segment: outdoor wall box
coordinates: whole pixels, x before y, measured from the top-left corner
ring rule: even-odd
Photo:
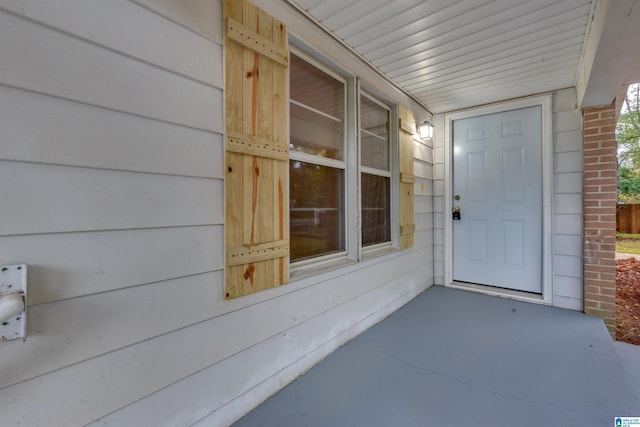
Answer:
[[[27,290],[27,268],[25,264],[19,265],[0,266],[0,341],[4,342],[21,338],[26,341],[26,312]]]

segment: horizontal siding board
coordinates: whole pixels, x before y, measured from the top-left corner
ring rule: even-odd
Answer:
[[[426,230],[433,229],[433,215],[430,211],[429,213],[415,213],[415,230]]]
[[[433,193],[431,194],[438,196],[444,196],[445,192],[444,187],[444,181],[442,180],[435,180],[437,181],[433,181]]]
[[[560,173],[554,174],[554,193],[557,194],[570,193],[574,193],[581,194],[583,186],[583,177],[582,173],[578,172],[571,173]]]
[[[554,275],[558,275],[576,277],[578,278],[582,276],[582,257],[578,256],[554,255],[553,257]]]
[[[575,88],[569,88],[554,92],[553,97],[553,112],[563,111],[568,110],[578,110],[577,101],[577,94]]]
[[[228,403],[231,396],[236,398],[249,391],[246,384],[259,384],[272,378],[282,378],[283,370],[291,369],[300,358],[307,357],[325,345],[331,347],[322,354],[327,354],[406,303],[424,289],[422,278],[428,274],[423,266],[388,283],[333,308],[291,328],[284,333],[275,335],[241,352],[233,358],[226,359],[206,368],[197,375],[188,377],[97,421],[94,426],[133,424],[137,426],[161,426],[190,425]],[[233,420],[220,420],[220,414],[213,414],[204,425],[226,425]],[[311,363],[305,361],[288,380],[279,380],[277,388],[303,372]],[[335,318],[345,319],[345,322],[335,323]],[[192,411],[183,411],[184,407],[191,407]],[[272,355],[266,361],[264,354]],[[249,408],[244,408],[240,413],[246,412]],[[294,343],[304,343],[301,347]]]
[[[582,279],[578,277],[560,276],[559,275],[554,277],[554,295],[559,296],[571,298],[582,299]]]
[[[440,269],[438,268],[443,268],[444,264],[444,245],[436,243],[434,243],[434,269],[436,272]]]
[[[416,214],[421,213],[429,213],[433,212],[433,201],[431,197],[416,197],[414,203],[414,211]]]
[[[435,180],[439,180],[444,181],[445,167],[444,163],[435,163],[432,165],[433,171],[433,179]]]
[[[302,292],[292,292],[228,314],[122,348],[5,388],[0,389],[0,411],[3,415],[3,421],[11,425],[20,421],[27,425],[72,425],[85,424],[199,371],[246,348],[282,332],[398,278],[399,272],[411,270],[423,264],[422,251],[410,250],[403,256],[381,261],[335,280],[326,282],[321,286],[309,286]],[[92,314],[87,306],[85,325],[99,326],[94,322],[88,323]],[[428,280],[424,277],[418,277],[415,285],[427,286]],[[253,328],[245,328],[248,323],[257,325]],[[145,306],[142,300],[137,309]],[[38,411],[29,410],[38,406]],[[329,300],[325,295],[333,295]]]
[[[416,178],[416,182],[414,184],[414,196],[418,197],[419,196],[429,196],[433,195],[433,183],[431,179],[423,178]]]
[[[444,163],[445,161],[445,152],[444,147],[440,146],[433,149],[433,163]]]
[[[51,304],[43,304],[29,308],[29,338],[20,346],[0,346],[0,359],[13,368],[0,370],[0,388],[44,374],[159,335],[209,319],[227,310],[221,302],[221,296],[222,270],[214,273],[198,275],[61,301]]]
[[[0,12],[0,39],[8,40],[0,44],[0,58],[20,58],[20,61],[0,61],[0,74],[5,85],[170,122],[210,131],[222,132],[222,91],[95,45],[6,13]]]
[[[187,2],[183,0],[130,0],[157,13],[162,16],[212,40],[222,44],[222,28],[221,24],[222,20],[221,1],[217,0],[191,0]]]
[[[418,160],[414,160],[413,164],[414,174],[416,178],[420,178],[431,179],[433,176],[433,164],[424,162]]]
[[[555,295],[554,300],[554,306],[560,308],[578,311],[582,311],[583,309],[582,297],[578,298],[571,297],[567,297],[560,295]]]
[[[429,251],[425,259],[430,260],[433,258],[433,254],[431,253],[434,240],[434,235],[433,230],[426,229],[424,230],[417,230],[414,234],[414,247],[418,249],[423,248]]]
[[[222,180],[111,171],[0,161],[0,190],[5,200],[16,200],[21,202],[0,204],[0,235],[9,235],[98,230],[222,224]]]
[[[414,142],[414,148],[413,153],[415,159],[428,163],[433,163],[433,158],[432,151],[433,153],[433,148],[426,144],[419,142]]]
[[[574,151],[570,152],[562,152],[554,154],[554,173],[575,172],[582,172],[583,164],[583,156],[581,151]]]
[[[445,211],[444,210],[444,198],[442,197],[434,197],[434,211],[441,212]]]
[[[44,24],[157,66],[189,77],[216,87],[222,88],[222,65],[219,59],[222,55],[222,46],[139,6],[127,0],[111,0],[107,3],[81,0],[57,0],[53,2],[31,2],[20,0],[5,0],[1,3],[0,8]],[[219,7],[219,2],[214,1],[210,4]]]
[[[577,151],[582,151],[582,134],[581,130],[568,130],[570,131],[558,132],[554,133],[555,138],[554,145],[554,153]]]
[[[29,281],[38,285],[29,288],[29,306],[40,304],[186,276],[219,270],[223,269],[222,225],[214,226],[166,228],[99,232],[42,234],[0,237],[0,258],[6,264],[27,264],[29,269]]]
[[[2,143],[0,147],[0,159],[110,169],[170,174],[199,177],[222,178],[223,143],[221,135],[109,110],[0,86],[0,127],[2,131]]]
[[[581,111],[577,110],[570,110],[566,111],[561,111],[553,114],[553,128],[554,132],[579,131],[582,127],[582,115]]]
[[[578,256],[582,256],[582,244],[583,244],[581,235],[555,235],[554,238],[554,254],[561,255]]]
[[[553,197],[553,209],[554,213],[578,214],[582,213],[583,202],[582,193],[578,194],[555,194]]]
[[[444,216],[442,208],[443,204],[438,200],[442,200],[442,197],[434,197],[434,206],[436,203],[440,203],[440,209],[434,207],[434,229],[438,230],[439,231],[444,232]]]

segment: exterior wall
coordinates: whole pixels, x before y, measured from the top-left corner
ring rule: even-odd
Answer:
[[[553,251],[553,290],[552,305],[582,311],[582,268],[581,264],[582,244],[582,148],[580,112],[577,108],[575,88],[554,92],[552,100],[553,124],[553,231],[552,243]],[[445,199],[445,136],[437,133],[434,146],[434,284],[445,284],[446,277],[445,266],[445,222],[448,218],[444,213]],[[435,119],[436,129],[445,129],[445,115],[437,115]]]
[[[434,123],[433,174],[433,196],[434,212],[433,216],[434,226],[434,284],[441,285],[445,285],[445,222],[448,218],[444,214],[445,198],[445,135],[442,134],[445,127],[445,118],[444,114],[438,114],[434,116]]]
[[[617,144],[615,136],[616,117],[615,102],[608,106],[585,108],[583,112],[584,154],[584,302],[585,312],[602,317],[611,334],[615,334],[615,286],[616,282],[615,241],[617,190]]]
[[[296,281],[279,288],[228,301],[223,300],[222,42],[220,2],[170,0],[29,2],[1,0],[0,9],[0,79],[0,197],[12,203],[0,203],[0,265],[26,263],[29,267],[28,340],[0,343],[0,411],[3,425],[51,426],[56,425],[227,425],[339,346],[400,307],[432,283],[431,146],[415,144],[416,201],[415,247]],[[412,106],[417,119],[429,118],[425,111],[325,38],[313,36],[308,43],[317,43],[323,54],[368,78],[367,82],[391,98]],[[276,13],[283,4],[272,0]]]
[[[553,159],[554,163],[553,190],[553,306],[581,311],[583,298],[582,269],[582,149],[581,117],[577,104],[575,89],[571,88],[553,93]]]

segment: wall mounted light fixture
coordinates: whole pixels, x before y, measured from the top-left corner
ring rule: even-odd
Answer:
[[[422,139],[432,139],[433,137],[433,133],[434,127],[430,122],[426,121],[424,122],[416,125],[417,132],[421,140]]]

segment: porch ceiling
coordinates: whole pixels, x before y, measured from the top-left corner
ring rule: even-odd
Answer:
[[[612,67],[629,67],[640,62],[640,54],[619,51],[619,41],[633,39],[639,32],[636,25],[625,25],[626,20],[633,23],[633,15],[639,11],[638,0],[311,0],[288,0],[291,4],[357,52],[365,59],[435,113],[451,111],[488,103],[580,85],[579,75],[583,78],[584,91],[595,91],[605,99],[614,86],[609,102],[613,99],[623,83],[640,76],[618,76],[614,80],[606,78]],[[610,18],[604,19],[602,28],[593,28],[596,7]]]

